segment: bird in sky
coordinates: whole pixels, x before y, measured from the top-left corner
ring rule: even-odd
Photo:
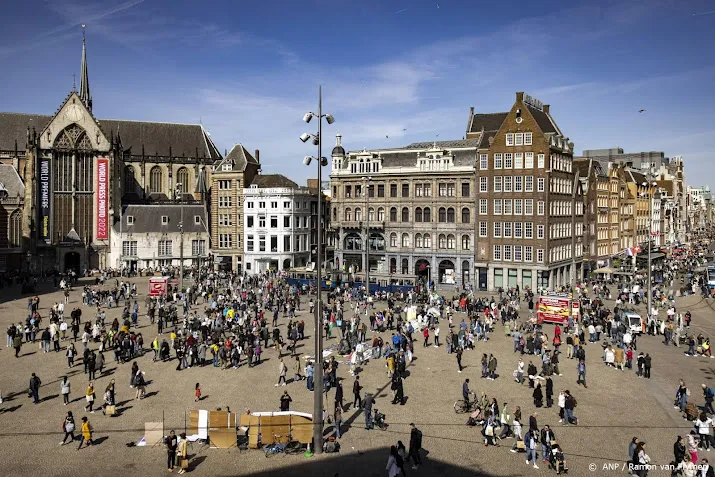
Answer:
[[[384,137],[389,138],[389,136],[387,135]]]
[[[637,112],[642,113],[646,111],[647,110],[643,109],[641,109]]]

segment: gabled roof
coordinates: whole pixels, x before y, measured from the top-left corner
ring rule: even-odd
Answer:
[[[544,134],[553,133],[557,134],[562,135],[560,130],[549,114],[545,112],[527,105],[528,110],[532,115],[537,123]]]
[[[498,113],[475,114],[472,119],[470,133],[475,133],[479,132],[483,129],[485,132],[495,132],[499,130],[507,117],[509,113],[507,112],[500,112]]]
[[[123,209],[121,229],[123,233],[146,233],[179,232],[179,226],[181,222],[182,206],[178,204],[163,204],[161,205],[128,205]],[[183,204],[183,230],[186,234],[206,232],[207,217],[205,207],[201,205],[189,205]],[[133,225],[128,225],[126,217],[133,216]],[[120,229],[120,224],[118,221],[113,228],[117,233]],[[162,216],[168,217],[168,224],[162,224]],[[198,225],[195,219],[196,215],[200,218]]]
[[[291,188],[295,189],[299,188],[298,184],[281,174],[262,174],[255,176],[251,185],[255,185],[260,188]]]
[[[228,163],[232,164],[232,170],[245,171],[247,164],[251,163],[252,164],[259,165],[258,161],[240,144],[236,144],[228,154],[214,166],[217,172],[220,172],[221,166]]]
[[[581,178],[585,178],[589,176],[592,166],[591,160],[586,158],[587,159],[574,159],[573,164],[574,172],[578,171]]]
[[[0,182],[10,198],[19,196],[24,197],[25,191],[25,186],[16,169],[12,165],[4,164],[0,164]]]

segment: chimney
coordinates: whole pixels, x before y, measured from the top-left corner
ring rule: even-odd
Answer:
[[[550,105],[546,104],[544,104],[543,107],[543,111],[547,114],[551,113],[550,112],[549,107],[550,109]]]
[[[255,151],[254,157],[257,163],[260,164],[259,154],[259,150],[257,148]]]
[[[470,116],[473,116],[474,114],[474,108],[472,105],[470,108]]]
[[[524,94],[524,92],[516,92],[516,101],[519,102],[523,102]]]

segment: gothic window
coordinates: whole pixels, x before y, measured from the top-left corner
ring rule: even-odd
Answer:
[[[463,208],[462,211],[462,223],[470,223],[470,212],[469,208]]]
[[[190,188],[189,179],[189,173],[187,167],[181,167],[177,172],[177,180],[176,184],[181,193],[185,194],[189,193]]]
[[[429,207],[425,207],[423,210],[423,221],[426,222],[431,222],[431,210]]]
[[[447,209],[447,222],[450,223],[454,223],[455,221],[455,212],[454,208],[451,207]]]
[[[15,210],[10,216],[8,232],[8,237],[9,247],[14,248],[21,246],[22,220],[20,210]]]
[[[124,187],[126,193],[132,193],[136,191],[136,187],[135,174],[134,168],[130,165],[124,167]]]
[[[396,222],[397,220],[397,208],[393,207],[390,210],[390,221],[392,222]]]
[[[149,193],[159,193],[163,192],[163,174],[161,168],[158,166],[154,166],[150,171],[150,176]]]

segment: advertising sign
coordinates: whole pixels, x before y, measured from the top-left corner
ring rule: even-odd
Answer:
[[[568,322],[570,304],[570,300],[566,298],[546,296],[540,296],[538,300],[536,314],[538,323],[559,323],[559,324]]]
[[[153,297],[164,296],[167,294],[167,287],[168,277],[149,277],[149,296]]]
[[[97,161],[97,225],[96,238],[99,240],[104,240],[108,239],[108,173],[109,161],[105,158],[99,158]]]
[[[50,158],[39,158],[39,173],[38,202],[39,206],[38,208],[39,238],[47,243],[51,243],[50,216],[51,194],[50,186],[51,179]]]

